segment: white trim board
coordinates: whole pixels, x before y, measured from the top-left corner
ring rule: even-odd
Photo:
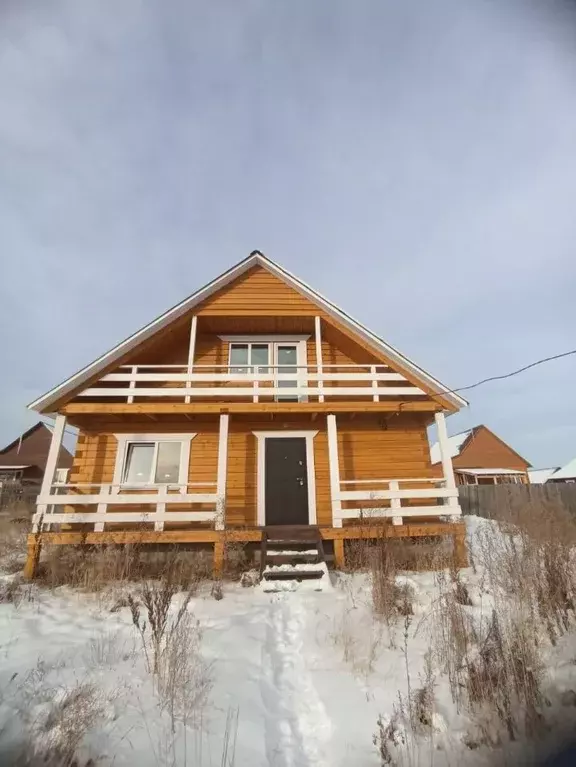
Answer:
[[[181,451],[178,482],[169,484],[187,485],[189,472],[191,442],[197,433],[176,434],[172,433],[164,434],[113,434],[117,441],[117,448],[113,479],[113,493],[118,494],[121,486],[127,488],[139,488],[133,483],[122,484],[122,479],[128,447],[131,442],[165,442],[172,441],[181,443],[182,447]],[[156,484],[144,483],[147,487],[156,486],[160,487],[163,483]],[[181,493],[186,495],[187,487],[182,487]]]
[[[54,388],[28,405],[29,409],[43,412],[47,410],[61,398],[97,375],[138,345],[189,311],[218,290],[230,283],[254,266],[261,266],[319,306],[329,315],[340,322],[353,333],[361,337],[374,348],[412,372],[416,380],[424,382],[435,392],[443,396],[458,409],[467,405],[467,401],[453,392],[394,348],[309,286],[258,251],[253,251],[248,257],[166,312]]]
[[[284,430],[282,431],[256,431],[252,432],[256,437],[258,442],[257,451],[257,525],[262,526],[266,525],[265,508],[265,473],[266,469],[265,458],[265,438],[304,438],[306,442],[306,452],[308,499],[308,509],[309,525],[317,525],[315,473],[314,460],[314,448],[313,441],[318,432],[312,430],[292,431]]]

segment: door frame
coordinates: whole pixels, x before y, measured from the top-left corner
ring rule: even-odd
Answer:
[[[265,487],[266,459],[265,442],[266,438],[304,438],[306,443],[307,482],[308,494],[308,524],[313,525],[317,524],[315,474],[314,461],[314,437],[318,434],[318,430],[301,430],[295,431],[284,430],[280,431],[252,431],[257,440],[257,526],[266,526],[265,507]]]

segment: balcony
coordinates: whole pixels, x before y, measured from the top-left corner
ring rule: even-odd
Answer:
[[[94,385],[78,394],[83,401],[101,401],[133,403],[154,400],[167,400],[178,402],[304,402],[321,402],[342,399],[354,399],[377,402],[387,398],[420,398],[426,396],[423,390],[409,383],[403,375],[393,372],[385,365],[351,365],[295,366],[233,367],[226,365],[195,365],[192,373],[186,365],[146,365],[124,366],[104,377]]]

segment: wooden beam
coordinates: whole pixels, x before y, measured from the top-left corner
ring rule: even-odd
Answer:
[[[431,401],[421,401],[409,402],[394,400],[375,402],[364,402],[356,400],[348,402],[305,402],[295,403],[283,402],[255,403],[223,402],[219,403],[211,402],[177,403],[171,402],[113,403],[100,402],[96,403],[71,403],[63,407],[61,412],[66,415],[99,414],[144,414],[148,413],[161,414],[206,414],[221,413],[257,415],[265,413],[305,413],[312,412],[327,413],[344,412],[369,413],[373,412],[432,413],[438,412],[442,407]]]
[[[337,433],[336,416],[330,413],[327,417],[328,453],[332,519],[332,524],[341,527],[342,521],[339,516],[342,506],[340,498],[340,477]]]
[[[189,342],[189,349],[187,370],[188,374],[191,374],[193,370],[196,341],[197,329],[197,315],[192,316],[191,324]],[[186,403],[190,403],[190,397],[188,394],[185,398]],[[189,380],[185,383],[189,387],[191,386],[191,382]]]
[[[432,521],[429,522],[409,523],[396,526],[390,524],[358,525],[349,525],[341,528],[321,527],[320,531],[323,539],[328,540],[400,538],[421,537],[429,536],[433,537],[442,536],[458,536],[465,532],[465,523],[443,523]]]
[[[28,537],[27,553],[27,557],[23,573],[23,577],[28,580],[31,580],[35,578],[41,550],[41,545],[37,535],[33,535]]]
[[[323,369],[321,331],[321,320],[320,316],[315,316],[315,346],[317,373],[318,375],[322,375]],[[319,385],[319,389],[318,402],[324,402],[324,396],[321,382]]]
[[[217,504],[216,529],[224,530],[225,525],[226,499],[227,468],[228,470],[228,444],[229,422],[229,414],[220,414],[217,468],[217,488],[216,492],[218,497]]]
[[[334,568],[340,570],[344,569],[345,565],[344,538],[338,538],[334,540]]]
[[[456,491],[456,484],[449,444],[449,440],[447,432],[445,416],[443,412],[438,412],[434,415],[437,428],[438,443],[439,447],[444,478],[446,488],[452,490]],[[447,499],[447,503],[451,506],[459,506],[458,496]]]

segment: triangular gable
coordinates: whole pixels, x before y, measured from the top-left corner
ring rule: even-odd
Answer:
[[[418,366],[327,299],[258,251],[254,251],[245,259],[135,333],[124,341],[33,402],[27,407],[42,412],[50,412],[50,408],[60,402],[68,395],[101,375],[138,346],[197,307],[202,306],[207,312],[218,303],[218,299],[225,295],[224,288],[253,269],[260,269],[272,275],[288,287],[294,299],[294,314],[308,313],[301,305],[301,297],[314,307],[318,307],[324,315],[358,341],[362,342],[406,375],[408,379],[418,384],[432,395],[436,395],[448,409],[457,410],[467,404],[466,400],[454,393]],[[253,313],[254,306],[244,304],[247,316]],[[229,311],[222,306],[217,311],[225,314]]]
[[[22,434],[0,450],[0,455],[7,453],[17,446],[18,443],[22,443],[40,429],[47,429],[47,426],[44,422],[40,421],[34,425],[24,432]]]
[[[462,468],[492,468],[496,467],[511,468],[506,466],[507,463],[515,463],[506,456],[512,456],[520,463],[524,464],[524,468],[529,467],[530,463],[487,427],[482,424],[449,438],[451,458],[455,469]],[[431,448],[431,460],[433,464],[438,463],[440,459],[439,446],[436,442]],[[499,456],[494,460],[494,452]],[[495,446],[496,450],[492,449],[491,445]]]

